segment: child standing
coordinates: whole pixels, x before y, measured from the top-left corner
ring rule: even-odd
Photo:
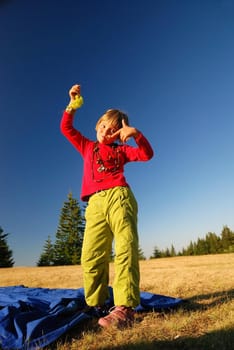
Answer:
[[[115,243],[115,277],[113,285],[114,302],[115,306],[105,317],[101,317],[98,322],[102,327],[107,327],[112,324],[125,325],[132,323],[134,314],[133,308],[140,304],[137,220],[137,202],[124,176],[124,165],[129,162],[136,161],[146,161],[152,158],[153,151],[149,143],[140,131],[133,127],[129,126],[127,115],[116,109],[109,109],[97,122],[96,127],[97,141],[91,141],[72,126],[76,109],[82,105],[82,101],[80,85],[75,85],[69,90],[70,102],[63,114],[61,125],[61,131],[83,157],[84,164],[81,194],[81,200],[89,202],[85,212],[86,224],[82,252],[81,263],[83,268],[85,297],[87,305],[91,307],[104,307],[105,303],[109,296],[108,290],[109,274],[109,262],[113,238]],[[127,146],[126,141],[133,136],[138,147]],[[122,144],[115,142],[119,140]]]

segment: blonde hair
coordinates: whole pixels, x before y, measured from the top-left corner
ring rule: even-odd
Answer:
[[[128,116],[124,113],[121,111],[117,109],[109,109],[100,117],[96,124],[96,128],[95,129],[97,130],[99,124],[103,121],[105,121],[109,123],[118,130],[118,129],[122,128],[122,121],[123,119],[128,126],[129,124]]]

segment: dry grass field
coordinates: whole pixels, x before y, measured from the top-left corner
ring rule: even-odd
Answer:
[[[141,274],[141,291],[146,291],[157,294],[162,294],[182,298],[186,300],[178,309],[170,312],[152,312],[136,315],[134,327],[123,330],[112,328],[104,331],[98,327],[96,319],[75,329],[44,350],[111,350],[119,349],[128,350],[151,350],[155,349],[164,350],[176,349],[181,350],[234,350],[234,254],[217,255],[190,257],[180,257],[148,260],[140,262]],[[67,267],[20,267],[0,270],[0,286],[24,285],[30,287],[65,288],[79,288],[83,286],[81,266],[69,266]],[[111,275],[110,286],[113,279],[114,272],[112,263],[110,267]]]

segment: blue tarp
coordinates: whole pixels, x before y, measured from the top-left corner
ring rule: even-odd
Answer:
[[[73,327],[84,321],[91,319],[94,316],[88,312],[84,312],[86,307],[83,288],[77,289],[58,289],[36,288],[28,288],[24,286],[15,286],[11,287],[0,287],[0,348],[4,350],[32,350],[45,347],[60,337]],[[174,308],[182,302],[182,299],[153,294],[146,292],[141,292],[141,303],[136,309],[137,312],[167,309]],[[107,302],[108,307],[113,305],[113,297],[112,288],[109,286],[110,298]]]

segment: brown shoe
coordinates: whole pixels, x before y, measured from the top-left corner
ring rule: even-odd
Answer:
[[[122,327],[131,326],[134,320],[134,310],[130,307],[121,306],[117,306],[111,309],[110,308],[110,313],[106,316],[99,319],[98,324],[101,326],[106,328],[111,326],[114,325],[118,327]]]

